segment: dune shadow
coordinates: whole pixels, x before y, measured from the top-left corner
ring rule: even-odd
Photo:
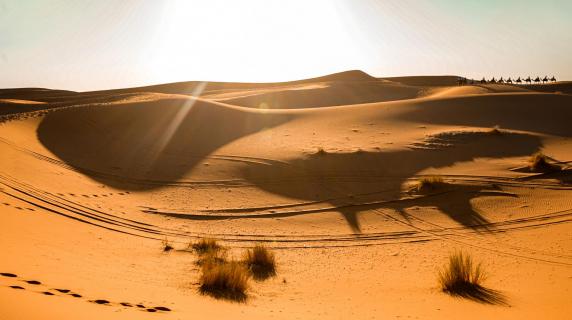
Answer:
[[[142,102],[65,108],[46,115],[37,129],[37,135],[42,144],[64,162],[78,171],[101,183],[118,188],[135,190],[156,188],[180,178],[216,149],[244,136],[282,124],[290,120],[290,115],[262,113],[255,110],[245,110],[195,99],[178,97]]]
[[[560,170],[543,173],[536,175],[531,176],[522,178],[521,180],[526,181],[541,179],[548,179],[555,180],[564,185],[568,185],[572,184],[572,168],[559,169]],[[527,168],[520,170],[514,170],[520,172],[529,172],[531,171]]]
[[[471,200],[482,196],[516,197],[516,194],[507,193],[485,184],[465,184],[461,183],[447,184],[427,194],[415,194],[413,199],[401,199],[404,195],[403,185],[410,183],[409,179],[427,168],[440,168],[453,165],[458,162],[469,161],[482,157],[497,158],[528,155],[541,148],[541,141],[537,136],[515,133],[511,134],[495,135],[484,132],[457,132],[440,136],[439,141],[444,142],[447,147],[437,148],[413,148],[399,151],[340,153],[318,152],[283,163],[275,163],[271,165],[255,165],[244,168],[242,172],[244,178],[263,190],[286,197],[300,199],[306,202],[328,204],[304,210],[286,207],[262,214],[245,209],[214,214],[191,214],[171,212],[160,212],[161,214],[181,219],[200,220],[284,218],[302,215],[335,211],[341,214],[350,228],[355,233],[362,233],[358,215],[365,211],[381,209],[390,209],[400,214],[406,223],[412,224],[411,217],[406,210],[413,206],[434,207],[462,226],[481,232],[490,232],[490,221],[471,204]]]
[[[468,185],[455,183],[455,185],[445,186],[440,190],[436,190],[434,195],[428,194],[429,196],[408,201],[402,201],[390,204],[386,207],[393,209],[408,222],[412,220],[406,209],[412,206],[421,207],[433,207],[445,214],[452,220],[463,226],[471,228],[478,232],[485,232],[490,231],[490,221],[477,209],[471,204],[471,200],[481,197],[487,196],[506,197],[518,197],[514,194],[494,190],[490,190],[490,186],[476,185]]]
[[[572,127],[567,119],[572,118],[572,95],[542,94],[496,94],[494,95],[485,95],[467,96],[433,100],[419,101],[416,105],[397,116],[398,119],[423,123],[430,119],[433,124],[463,125],[489,127],[499,126],[504,129],[518,130],[543,133],[565,137],[572,137]]]
[[[407,206],[413,205],[411,201],[400,202],[395,200],[403,196],[403,187],[411,177],[428,168],[441,168],[453,165],[458,162],[471,161],[477,158],[498,158],[528,155],[542,147],[539,137],[525,134],[492,135],[485,132],[466,132],[442,136],[438,139],[447,141],[447,146],[442,148],[414,148],[406,150],[378,152],[334,153],[318,153],[289,161],[289,166],[282,165],[262,166],[244,172],[245,178],[264,190],[287,197],[306,200],[327,202],[344,217],[350,228],[357,233],[361,232],[359,217],[360,212],[373,209],[388,208],[404,213]],[[486,231],[489,221],[471,205],[470,200],[475,197],[491,195],[500,196],[514,196],[506,193],[487,190],[485,186],[471,186],[455,185],[449,190],[444,190],[446,194],[436,197],[427,197],[415,202],[415,205],[434,206],[463,226]]]

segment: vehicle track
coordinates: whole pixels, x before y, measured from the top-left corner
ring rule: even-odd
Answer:
[[[520,258],[568,266],[572,265],[570,255],[560,255],[527,248],[512,247],[513,250],[526,250],[532,255],[526,255],[500,251],[466,242],[475,240],[480,228],[488,228],[487,233],[496,233],[543,227],[572,221],[572,209],[535,216],[488,223],[472,226],[444,227],[412,215],[411,219],[430,227],[422,228],[388,214],[377,208],[381,205],[399,204],[424,198],[440,196],[451,191],[395,200],[360,202],[351,197],[347,197],[261,207],[220,209],[193,213],[183,213],[163,212],[155,210],[142,210],[145,212],[164,215],[177,214],[188,219],[230,219],[253,218],[272,218],[332,211],[346,207],[359,207],[377,212],[389,220],[404,226],[406,230],[386,232],[335,234],[291,235],[283,234],[255,234],[205,233],[190,232],[167,228],[135,220],[128,219],[81,204],[37,188],[4,174],[0,174],[0,185],[4,186],[1,191],[11,197],[52,213],[105,229],[135,236],[159,240],[169,237],[191,239],[207,236],[214,237],[236,246],[245,245],[249,242],[267,242],[274,248],[316,248],[381,245],[395,243],[420,242],[439,240],[450,241]],[[572,186],[552,181],[532,181],[529,176],[518,178],[466,175],[441,175],[447,182],[489,185],[493,184],[521,188],[537,188],[561,190],[571,190]],[[332,182],[374,181],[378,179],[394,179],[414,181],[418,177],[389,177],[334,174],[326,177],[320,176],[323,181]],[[239,161],[259,165],[290,165],[286,162],[261,158],[218,155],[214,155],[209,158],[233,161]],[[253,185],[242,179],[215,181],[185,181],[172,183],[176,186],[202,185],[209,186],[238,186]],[[0,141],[5,143],[40,160],[74,171],[79,171],[61,161],[18,146],[0,137]],[[303,183],[304,179],[313,179],[312,175],[267,183]],[[353,195],[356,197],[379,194],[391,190],[381,190],[375,192]],[[347,205],[323,205],[334,201],[347,201]],[[152,182],[164,184],[161,180]],[[540,255],[547,258],[536,258]]]
[[[445,235],[439,234],[427,229],[423,229],[415,226],[407,221],[403,221],[388,214],[379,209],[374,209],[378,214],[385,217],[393,220],[397,223],[405,225],[417,230],[422,233],[426,233],[434,236],[442,240],[456,243],[460,244],[464,246],[471,247],[485,251],[491,252],[502,255],[528,260],[545,263],[564,266],[568,267],[572,267],[572,262],[570,259],[566,259],[566,261],[563,261],[545,258],[540,258],[533,256],[529,256],[521,254],[510,252],[500,250],[475,244],[474,242],[468,242],[451,237],[455,235]],[[566,210],[568,214],[572,214],[572,210]],[[567,258],[566,256],[561,258]]]
[[[436,225],[429,229],[422,229],[408,223],[403,224],[410,230],[387,232],[379,232],[356,234],[336,234],[292,235],[268,234],[234,234],[214,233],[206,234],[180,231],[180,230],[164,228],[120,217],[84,206],[65,199],[58,199],[55,195],[32,188],[32,190],[21,183],[7,180],[3,174],[0,178],[0,183],[6,187],[10,188],[12,192],[2,191],[4,193],[27,203],[57,214],[82,222],[110,230],[141,237],[161,240],[165,237],[186,238],[197,238],[208,235],[239,246],[243,243],[252,242],[267,242],[278,248],[293,247],[335,247],[377,245],[391,243],[429,241],[472,234],[480,232],[469,227],[452,227],[446,228]],[[568,222],[572,221],[572,210],[543,215],[491,223],[486,227],[494,227],[493,232],[502,232]],[[395,221],[396,217],[392,216],[388,219]]]

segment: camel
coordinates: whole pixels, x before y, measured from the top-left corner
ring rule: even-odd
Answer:
[[[521,77],[518,77],[515,81],[515,83],[520,84],[522,83]]]
[[[510,76],[506,81],[507,84],[512,84],[513,82]]]
[[[523,81],[527,82],[525,83],[532,84],[532,81],[530,76],[528,76],[528,78]]]
[[[541,79],[537,76],[534,80],[535,84],[538,83],[542,82],[541,81]]]
[[[542,82],[543,84],[548,82],[549,80],[547,76],[545,76],[542,80]]]
[[[549,80],[552,82],[556,82],[557,81],[555,77],[553,75],[552,78]]]

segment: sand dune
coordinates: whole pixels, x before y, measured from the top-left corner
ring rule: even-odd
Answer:
[[[16,114],[21,113],[35,111],[43,109],[43,102],[34,101],[30,100],[12,99],[0,99],[0,115]]]
[[[513,319],[564,319],[569,312],[572,261],[569,223],[572,219],[572,140],[571,82],[528,86],[490,85],[456,86],[454,76],[374,78],[358,70],[316,78],[282,83],[216,83],[190,82],[113,90],[86,92],[40,89],[0,89],[0,204],[2,208],[0,278],[0,311],[7,319],[82,318],[177,318],[197,317],[346,319],[414,317],[422,318]],[[245,303],[234,303],[198,293],[200,269],[188,243],[204,236],[217,238],[230,250],[230,256],[239,257],[245,248],[261,242],[275,251],[278,263],[277,276],[264,281],[251,281]],[[482,262],[488,273],[487,286],[503,294],[503,304],[450,297],[439,290],[435,273],[453,249],[463,249]],[[561,171],[533,173],[528,166],[529,156],[540,151],[553,158]],[[445,184],[433,191],[415,191],[419,178],[440,175]],[[165,254],[161,243],[167,238],[175,249]]]
[[[131,102],[101,106],[71,107],[47,115],[42,121],[37,130],[39,141],[62,160],[87,174],[94,172],[95,177],[101,174],[122,179],[176,181],[186,172],[192,169],[203,158],[223,146],[244,136],[276,126],[288,121],[291,117],[287,114],[271,113],[255,110],[244,109],[183,96],[164,96],[153,101]]]
[[[281,88],[267,92],[245,92],[243,96],[234,97],[229,99],[215,97],[206,97],[232,104],[255,108],[288,109],[335,106],[365,103],[389,101],[416,98],[419,94],[420,88],[412,87],[377,81],[370,81],[366,82],[331,82],[323,83],[322,87],[317,87],[289,89],[285,90]]]

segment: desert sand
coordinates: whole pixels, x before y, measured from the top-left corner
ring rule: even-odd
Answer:
[[[0,319],[339,319],[565,319],[570,317],[572,298],[572,82],[531,85],[456,85],[456,76],[376,78],[357,70],[317,78],[283,83],[226,83],[186,82],[135,88],[89,92],[29,88],[0,90],[0,246]],[[217,238],[235,256],[260,242],[274,251],[277,261],[277,275],[264,281],[251,280],[246,302],[222,300],[198,293],[200,269],[188,244],[203,237]],[[436,275],[453,250],[462,250],[481,263],[488,276],[484,285],[503,296],[502,303],[452,297],[440,290]],[[533,172],[528,165],[529,158],[540,151],[562,169],[554,172]],[[427,193],[413,190],[419,178],[428,176],[441,176],[446,185]],[[175,249],[164,253],[163,241],[170,242]]]

